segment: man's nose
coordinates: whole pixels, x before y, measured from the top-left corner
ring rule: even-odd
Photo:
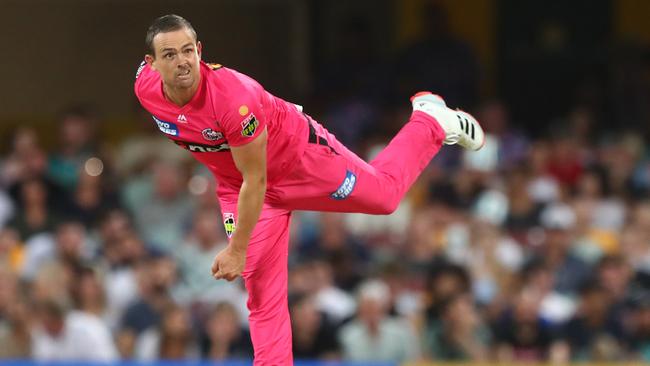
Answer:
[[[191,56],[184,53],[180,53],[178,59],[178,66],[183,67],[181,66],[185,66],[189,64],[189,60]]]

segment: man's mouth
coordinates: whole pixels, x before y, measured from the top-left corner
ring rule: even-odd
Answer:
[[[190,73],[190,71],[188,68],[187,70],[182,71],[176,75],[181,78],[185,78],[189,77]]]

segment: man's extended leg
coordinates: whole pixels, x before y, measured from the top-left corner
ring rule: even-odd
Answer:
[[[247,306],[250,312],[249,319],[251,337],[255,352],[254,365],[293,365],[291,327],[288,306],[287,293],[288,271],[288,251],[290,212],[283,209],[272,208],[265,204],[260,218],[254,229],[248,248],[245,269],[242,275],[249,295]],[[236,203],[226,202],[222,200],[221,204],[226,230],[236,227]]]
[[[405,125],[382,152],[372,162],[367,163],[345,147],[331,134],[321,126],[313,122],[316,134],[327,141],[327,146],[320,144],[308,144],[307,149],[300,162],[292,173],[272,189],[279,205],[291,209],[384,214],[392,212],[419,175],[439,150],[446,134],[434,119],[422,112],[415,111]]]
[[[428,92],[423,92],[415,95],[412,100],[414,111],[409,120],[383,151],[371,163],[366,163],[340,143],[334,136],[314,121],[309,122],[312,126],[308,145],[304,154],[295,168],[287,177],[270,189],[268,195],[275,204],[288,209],[295,209],[378,214],[386,214],[394,211],[407,191],[444,143],[452,144],[456,143],[473,150],[479,149],[484,141],[484,134],[475,119],[465,112],[448,109],[440,97]]]

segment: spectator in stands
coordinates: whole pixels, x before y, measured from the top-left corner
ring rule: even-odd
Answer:
[[[9,228],[0,229],[0,267],[6,268],[15,273],[19,273],[22,268],[24,260],[25,249],[20,240],[18,232],[16,230]]]
[[[213,309],[206,322],[204,331],[206,336],[206,340],[203,355],[204,358],[215,361],[229,359],[251,359],[253,355],[253,347],[250,338],[250,333],[241,326],[240,316],[234,306],[228,302],[219,302]]]
[[[353,316],[356,309],[356,304],[354,299],[348,292],[344,291],[336,286],[333,281],[333,275],[331,266],[323,260],[311,259],[309,260],[304,260],[299,264],[293,267],[290,272],[289,285],[289,293],[301,293],[313,295],[317,309],[322,312],[335,323],[339,323],[347,320]]]
[[[49,265],[61,265],[66,272],[72,277],[87,264],[92,261],[94,253],[92,251],[86,229],[80,222],[74,221],[65,221],[56,227],[56,232],[53,240],[48,237],[28,245],[25,255],[25,264],[23,268],[23,276],[28,279],[38,274],[38,272]]]
[[[639,360],[645,362],[650,362],[650,292],[646,291],[640,295],[638,300],[633,305],[630,322],[631,326],[630,333],[630,347],[633,354],[632,359]]]
[[[577,146],[571,135],[567,134],[568,131],[560,130],[555,132],[556,134],[550,142],[549,159],[546,168],[548,173],[552,176],[562,185],[566,188],[575,187],[583,173],[584,169],[584,163],[580,155],[581,147]]]
[[[353,237],[346,229],[343,220],[343,215],[334,213],[322,213],[320,216],[320,234],[318,240],[310,245],[301,248],[301,257],[307,259],[319,259],[327,262],[332,269],[334,283],[337,287],[347,291],[352,291],[358,284],[366,270],[365,265],[369,256],[367,250],[360,241]]]
[[[78,105],[72,106],[63,111],[60,117],[59,131],[60,131],[58,146],[60,150],[50,156],[48,164],[48,175],[58,184],[70,192],[74,190],[78,182],[79,177],[79,173],[83,171],[84,165],[89,158],[96,155],[95,126],[97,121],[93,111],[87,106]]]
[[[112,330],[116,330],[120,322],[125,309],[132,303],[136,301],[138,296],[138,286],[136,278],[136,268],[140,262],[144,260],[148,254],[144,245],[131,227],[129,219],[123,211],[115,210],[107,214],[102,222],[99,230],[100,234],[99,239],[101,251],[103,275],[103,286],[106,291],[106,319]]]
[[[92,268],[87,267],[79,270],[75,275],[71,290],[71,298],[75,307],[78,311],[98,317],[105,321],[106,297],[102,283],[95,272]]]
[[[108,327],[98,318],[81,312],[69,311],[65,305],[55,300],[50,300],[36,304],[36,311],[37,321],[33,330],[31,347],[32,357],[39,361],[115,362],[118,358],[118,354]]]
[[[139,299],[127,308],[122,319],[117,338],[122,356],[127,358],[133,356],[138,339],[146,329],[155,329],[161,324],[163,311],[174,304],[172,296],[172,289],[177,280],[176,265],[170,257],[158,255],[147,259],[138,265],[137,276],[139,287]]]
[[[420,348],[413,330],[406,320],[389,316],[388,311],[391,305],[388,301],[390,295],[388,286],[380,280],[370,279],[361,284],[357,293],[358,309],[356,317],[340,329],[339,334],[344,359],[350,361],[372,361],[401,362],[412,361],[420,357]]]
[[[317,309],[313,296],[299,293],[290,296],[289,304],[292,322],[293,351],[295,359],[337,359],[340,355],[340,349],[336,335],[336,329],[326,315]]]
[[[605,361],[616,361],[621,359],[624,335],[621,318],[615,316],[612,305],[612,294],[608,293],[606,289],[595,281],[584,286],[580,292],[580,301],[577,313],[563,328],[560,333],[561,339],[569,345],[571,361],[584,361],[588,360]]]
[[[470,361],[479,362],[487,360],[489,355],[489,346],[491,339],[490,331],[483,323],[471,297],[467,294],[459,294],[446,299],[440,306],[441,321],[440,327],[428,330],[432,331],[424,336],[426,351],[433,360],[449,361]]]
[[[450,263],[442,258],[431,262],[428,276],[426,280],[425,289],[424,300],[426,307],[426,322],[427,332],[431,332],[435,333],[440,326],[441,314],[442,305],[457,295],[470,292],[471,282],[466,269],[461,266]]]
[[[195,208],[195,203],[189,196],[186,189],[184,174],[179,174],[180,167],[167,162],[156,162],[152,168],[152,176],[144,179],[128,182],[123,191],[123,196],[126,206],[133,215],[135,227],[147,245],[166,253],[171,253],[176,246],[181,243],[185,235],[187,225]]]
[[[71,217],[84,223],[88,229],[99,223],[104,214],[112,208],[118,206],[118,200],[117,196],[106,188],[107,180],[106,173],[101,173],[99,166],[95,166],[88,169],[95,169],[96,171],[89,171],[86,169],[79,173],[78,183],[72,195],[71,204],[66,214]],[[93,160],[92,164],[96,165],[101,164],[98,160]]]
[[[621,248],[626,261],[630,264],[631,268],[635,271],[641,271],[650,272],[650,250],[648,250],[648,244],[650,241],[650,202],[646,199],[635,204],[631,207],[627,226],[623,230],[621,234]]]
[[[9,268],[0,266],[0,359],[24,359],[30,357],[30,334],[29,327],[31,320],[28,304],[20,293],[20,288],[17,274],[12,272]]]
[[[552,352],[551,348],[554,340],[553,329],[538,316],[541,299],[535,292],[525,290],[517,294],[512,307],[504,313],[494,326],[496,350],[496,359],[500,362],[537,362],[549,359]]]
[[[140,361],[171,360],[195,360],[199,358],[200,354],[195,335],[193,333],[189,316],[185,309],[175,304],[168,304],[162,313],[162,318],[159,326],[154,326],[144,331],[137,341],[135,358]]]
[[[530,229],[539,225],[539,219],[543,206],[541,202],[537,202],[530,191],[531,184],[535,184],[530,166],[520,165],[510,170],[507,178],[508,213],[504,225],[514,238],[524,243],[527,243],[527,235]]]
[[[14,217],[8,222],[8,226],[18,231],[21,239],[27,241],[36,234],[43,233],[52,233],[55,229],[58,222],[57,216],[51,206],[52,201],[48,198],[53,193],[49,191],[47,184],[43,180],[34,178],[23,181],[17,188],[20,188],[19,193],[19,204]]]
[[[612,305],[612,311],[618,314],[616,316],[621,316],[624,311],[627,301],[632,295],[632,278],[634,273],[629,264],[620,255],[611,255],[601,258],[595,270],[595,276],[598,282],[609,295]]]
[[[559,293],[572,294],[577,293],[578,289],[587,279],[590,273],[591,269],[584,261],[573,253],[574,237],[573,229],[575,228],[576,220],[576,215],[574,211],[570,206],[562,204],[555,204],[546,208],[541,214],[541,223],[544,229],[545,236],[545,240],[537,254],[549,267],[555,274],[556,283],[555,288]]]
[[[199,211],[194,214],[193,227],[186,240],[173,252],[179,268],[181,278],[179,293],[182,302],[190,305],[213,304],[222,301],[232,301],[239,308],[244,306],[245,298],[240,281],[231,282],[221,281],[216,281],[210,276],[206,276],[205,269],[211,267],[215,255],[227,245],[226,237],[221,222],[221,216],[216,209],[207,208]]]
[[[39,144],[38,139],[34,130],[30,128],[20,128],[15,130],[11,139],[11,150],[6,158],[2,160],[0,179],[0,185],[9,187],[28,179],[33,178],[44,177],[47,166],[47,156]]]

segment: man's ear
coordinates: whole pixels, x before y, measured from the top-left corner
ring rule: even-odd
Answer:
[[[154,64],[153,66],[154,59],[155,61],[154,56],[147,54],[145,56],[145,61],[151,68],[155,69]]]
[[[199,56],[199,58],[201,58],[202,50],[202,43],[199,41],[197,41],[197,52]]]

